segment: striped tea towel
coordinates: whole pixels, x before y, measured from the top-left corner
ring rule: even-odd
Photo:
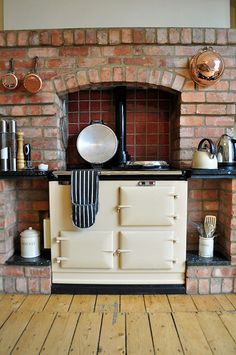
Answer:
[[[82,228],[87,228],[91,226],[95,223],[95,220],[98,209],[98,198],[99,186],[98,171],[90,169],[86,170],[73,170],[71,174],[71,191],[72,213],[72,220],[75,226]]]

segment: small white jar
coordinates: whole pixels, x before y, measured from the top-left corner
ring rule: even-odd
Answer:
[[[25,258],[31,258],[36,257],[40,255],[40,243],[39,232],[29,227],[28,229],[20,233],[21,239],[20,238],[21,244],[21,256]]]

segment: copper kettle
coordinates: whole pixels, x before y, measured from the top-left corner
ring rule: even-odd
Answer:
[[[204,47],[203,49],[199,50],[195,56],[190,60],[190,74],[193,80],[198,84],[204,86],[209,86],[214,84],[219,81],[224,71],[224,62],[222,58],[219,54],[214,51],[212,47]]]

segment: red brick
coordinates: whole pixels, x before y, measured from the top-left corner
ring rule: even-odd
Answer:
[[[209,294],[209,279],[199,279],[199,294]]]
[[[182,76],[178,75],[177,74],[172,85],[172,89],[180,91],[182,90],[185,80],[186,79]]]
[[[213,275],[215,277],[221,277],[232,276],[232,268],[230,267],[214,267],[213,272],[212,276]]]
[[[120,36],[121,34],[119,29],[110,29],[109,32],[109,43],[112,45],[121,43],[121,39]]]
[[[51,279],[49,278],[41,278],[40,281],[40,293],[43,294],[51,294]]]
[[[171,83],[173,78],[173,74],[171,72],[165,71],[163,75],[161,80],[161,84],[164,86],[171,86]]]
[[[221,293],[221,287],[222,279],[220,278],[211,278],[210,289],[210,293],[213,294],[217,294]]]
[[[231,293],[233,290],[233,280],[235,279],[231,278],[224,278],[222,282],[222,293]]]
[[[231,127],[229,128],[233,127],[234,123],[234,117],[226,116],[207,116],[206,119],[206,125],[209,126],[216,126]]]
[[[83,86],[88,85],[89,82],[86,71],[78,71],[77,74],[77,78],[79,86]]]
[[[64,30],[63,33],[64,45],[73,45],[74,41],[73,34],[74,36],[74,34],[73,30]]]
[[[145,32],[145,42],[148,43],[156,43],[156,30],[153,28],[149,28],[151,29],[146,29]]]
[[[74,40],[76,45],[85,44],[85,30],[79,29],[77,30],[75,30],[74,33]]]
[[[205,102],[205,93],[203,92],[183,92],[181,96],[182,100],[182,102],[190,102],[192,103],[197,102],[195,103],[200,102]]]
[[[133,33],[132,29],[121,29],[121,39],[122,37],[121,42],[124,43],[132,43],[133,39]]]
[[[28,46],[29,44],[29,31],[19,31],[18,34],[18,46]]]
[[[122,67],[114,67],[113,70],[113,78],[114,82],[120,82],[124,81],[124,71]]]
[[[110,67],[103,67],[101,70],[100,74],[101,78],[101,81],[104,82],[110,82],[111,80],[111,71]]]
[[[16,278],[16,290],[18,293],[22,293],[26,294],[28,293],[27,284],[27,279],[25,278],[18,278],[20,277]]]
[[[168,33],[166,28],[158,28],[157,31],[157,43],[159,44],[163,44],[168,43]]]
[[[89,81],[92,83],[96,83],[100,82],[100,79],[98,70],[94,69],[89,69],[91,70],[88,70]]]
[[[6,293],[16,293],[15,282],[15,278],[9,277],[7,277],[3,279],[3,291]]]
[[[209,278],[211,275],[212,271],[212,267],[206,267],[202,266],[204,267],[198,267],[196,271],[196,276],[199,278],[205,278],[205,277]]]
[[[198,292],[198,280],[196,279],[191,279],[187,278],[186,281],[186,293],[189,294],[197,294]]]
[[[201,43],[199,44],[203,43],[204,39],[204,29],[197,28],[193,28],[192,31],[192,39],[193,43],[198,43],[196,44]]]
[[[98,30],[97,31],[97,42],[98,44],[102,44],[103,45],[108,44],[108,30],[106,29],[100,29]]]
[[[180,42],[184,44],[191,44],[192,40],[192,29],[188,28],[183,28],[182,30],[181,28],[180,35]]]
[[[29,45],[32,46],[39,46],[40,42],[39,33],[36,31],[31,31],[29,35]]]
[[[29,294],[38,294],[40,290],[40,279],[36,278],[28,278],[28,288]]]
[[[226,44],[227,42],[227,30],[225,29],[216,29],[216,43],[222,45],[222,44]]]
[[[219,206],[219,202],[217,201],[213,202],[215,201],[208,202],[210,201],[204,201],[203,203],[203,207],[204,211],[208,212],[209,211],[218,211]]]
[[[206,28],[205,31],[205,42],[209,44],[211,44],[215,43],[215,39],[216,35],[215,33],[215,29],[211,28]]]
[[[180,29],[174,28],[169,28],[169,42],[172,44],[179,43],[180,41]]]
[[[97,38],[96,29],[86,29],[85,32],[85,40],[86,44],[96,44],[97,40]]]
[[[192,104],[182,104],[181,107],[181,114],[192,115],[196,115],[196,105]]]
[[[0,47],[2,47],[6,46],[6,32],[0,32]]]
[[[3,272],[3,276],[8,276],[15,277],[24,276],[24,268],[22,266],[18,266],[9,265],[5,266]]]
[[[15,47],[17,44],[17,32],[15,31],[10,31],[6,33],[6,38],[7,46],[11,47]]]
[[[45,266],[41,267],[25,267],[25,276],[30,277],[34,277],[34,278],[38,277],[47,278],[45,277],[50,277],[50,267],[46,267]]]
[[[140,43],[145,43],[145,30],[143,29],[133,29],[133,42],[135,43],[142,44]]]

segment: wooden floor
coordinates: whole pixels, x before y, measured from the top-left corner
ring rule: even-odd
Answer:
[[[148,295],[142,296],[120,295],[38,295],[32,296],[0,294],[0,354],[22,354],[26,355],[41,354],[51,355],[56,354],[80,354],[84,355],[97,354],[126,354],[130,355],[167,354],[194,354],[198,355],[215,354],[236,354],[236,295],[195,296],[181,295]]]

